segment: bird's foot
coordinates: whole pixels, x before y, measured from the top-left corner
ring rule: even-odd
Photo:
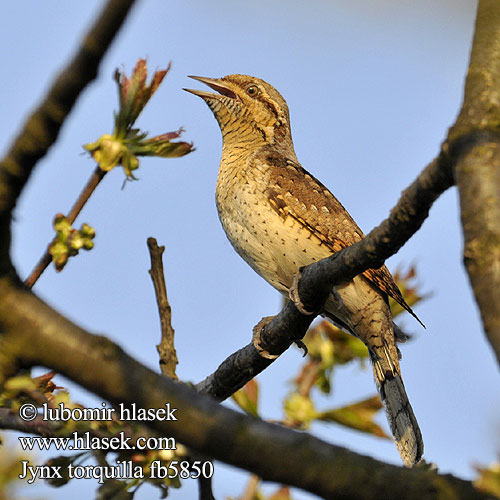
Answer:
[[[295,343],[297,347],[303,350],[303,357],[305,357],[308,353],[308,349],[305,343],[301,340],[295,340]]]
[[[292,284],[289,289],[289,297],[301,314],[309,316],[315,313],[312,311],[308,311],[305,307],[300,298],[298,287],[299,281],[301,276],[301,272],[300,270],[294,275],[293,279]]]
[[[273,360],[279,357],[279,354],[272,354],[267,351],[262,345],[261,335],[263,330],[274,318],[274,316],[270,316],[268,317],[264,317],[254,326],[253,331],[252,343],[255,348],[261,357]]]

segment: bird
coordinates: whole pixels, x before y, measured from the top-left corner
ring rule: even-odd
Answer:
[[[221,78],[189,77],[206,84],[212,91],[183,89],[203,99],[213,113],[219,125],[223,139],[222,152],[215,193],[218,214],[225,233],[235,250],[258,274],[283,295],[288,296],[295,276],[300,268],[327,257],[361,240],[364,234],[350,215],[329,189],[301,166],[294,150],[288,105],[280,93],[271,85],[260,78],[239,74],[232,74]],[[388,301],[390,296],[420,321],[405,301],[386,265],[376,269],[369,269],[347,282],[333,287],[321,313],[338,326],[362,340],[368,349],[373,368],[374,377],[400,457],[406,467],[411,467],[420,461],[423,451],[422,435],[403,383],[396,340],[402,333],[393,323]]]

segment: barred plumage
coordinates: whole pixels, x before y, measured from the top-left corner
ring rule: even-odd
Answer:
[[[329,190],[301,166],[295,154],[291,133],[288,106],[276,89],[262,80],[244,75],[230,75],[220,79],[194,77],[219,93],[192,90],[188,91],[202,97],[214,113],[223,134],[223,149],[216,190],[216,202],[221,223],[233,247],[252,268],[286,297],[299,268],[328,256],[362,239],[363,233],[346,210]],[[386,410],[391,429],[399,452],[405,465],[409,467],[419,461],[423,452],[422,436],[402,382],[393,324],[388,302],[389,295],[416,317],[404,300],[388,269],[384,266],[378,269],[370,269],[348,282],[335,287],[325,305],[324,315],[362,340],[368,347],[373,365],[374,377]]]

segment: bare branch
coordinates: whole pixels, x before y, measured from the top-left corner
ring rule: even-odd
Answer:
[[[162,255],[165,249],[164,246],[159,247],[155,238],[149,237],[147,243],[150,254],[151,264],[151,268],[149,271],[155,290],[161,325],[161,340],[157,347],[160,358],[160,366],[162,373],[172,379],[178,380],[175,372],[178,361],[174,344],[174,330],[171,323],[171,308],[168,300],[162,259]]]

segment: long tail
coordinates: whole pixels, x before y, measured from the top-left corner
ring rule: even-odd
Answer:
[[[384,345],[370,351],[373,367],[375,381],[381,396],[398,451],[406,467],[411,467],[419,461],[423,453],[423,442],[421,432],[406,393],[399,369],[393,361],[388,347],[384,341]]]

